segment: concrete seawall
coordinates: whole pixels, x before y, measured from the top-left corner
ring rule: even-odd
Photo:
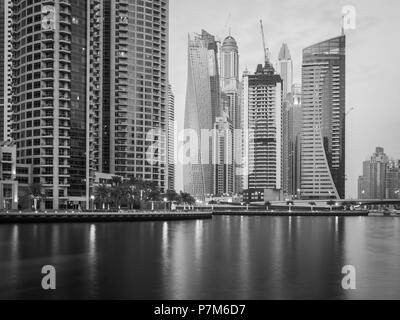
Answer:
[[[207,212],[151,212],[129,213],[69,213],[0,213],[0,224],[5,223],[60,223],[69,222],[67,223],[76,222],[120,222],[125,221],[129,222],[142,221],[163,221],[186,220],[211,219],[212,215],[211,211]]]

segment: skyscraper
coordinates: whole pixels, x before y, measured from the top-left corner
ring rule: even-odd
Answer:
[[[287,94],[291,92],[293,83],[293,63],[287,43],[283,43],[279,53],[278,60],[279,60],[278,67],[279,67],[278,72],[280,75],[283,81],[283,96],[285,100]]]
[[[0,4],[0,142],[12,139],[11,138],[11,128],[12,90],[12,13],[12,4],[11,0],[3,0]]]
[[[188,74],[185,113],[185,129],[190,136],[186,143],[190,160],[184,164],[184,190],[197,198],[202,199],[207,195],[211,195],[213,191],[212,137],[211,134],[216,117],[221,114],[221,103],[220,99],[218,63],[217,54],[217,44],[214,37],[202,29],[202,34],[196,34],[192,39],[189,35],[188,44]]]
[[[32,183],[40,183],[46,191],[45,209],[64,208],[72,204],[89,207],[90,197],[94,192],[95,172],[117,174],[123,177],[134,176],[157,182],[163,193],[167,182],[168,60],[168,0],[134,1],[90,0],[73,2],[69,0],[27,1],[9,0],[0,4],[1,57],[4,62],[1,66],[1,92],[0,139],[14,139],[17,148],[16,157],[19,165],[32,166]]]
[[[236,41],[233,37],[229,35],[224,40],[221,47],[220,58],[220,76],[221,88],[223,92],[229,91],[233,91],[237,90],[238,85],[239,81],[239,58],[238,47]]]
[[[32,165],[33,182],[42,184],[46,193],[45,209],[56,209],[64,207],[71,201],[77,202],[82,206],[88,202],[87,192],[91,169],[87,166],[95,164],[90,159],[93,155],[90,150],[95,150],[94,141],[90,137],[89,119],[95,123],[97,107],[91,97],[96,95],[90,83],[100,71],[96,63],[95,55],[91,44],[97,41],[97,35],[90,30],[97,30],[99,22],[96,17],[100,10],[100,0],[95,0],[75,2],[73,6],[69,0],[27,2],[12,1],[13,27],[13,53],[13,83],[12,138],[17,144],[17,162],[23,165]]]
[[[400,160],[390,160],[387,166],[386,179],[386,191],[385,193],[386,199],[399,199],[400,197]]]
[[[124,177],[135,177],[156,182],[163,193],[167,188],[167,172],[168,90],[168,17],[169,4],[168,0],[132,1],[118,1],[104,0],[103,69],[103,104],[102,117],[103,127],[102,138],[103,142],[102,171]]]
[[[303,50],[302,81],[302,104],[303,118],[301,152],[301,197],[307,199],[334,198],[345,198],[345,192],[345,35],[338,37],[313,45]]]
[[[284,184],[287,187],[286,192],[290,198],[297,198],[299,194],[301,179],[301,164],[300,160],[301,152],[301,133],[302,121],[301,98],[301,85],[293,85],[291,92],[287,94],[286,101],[285,117],[286,121],[286,138],[285,144],[287,157],[284,169],[286,170],[284,174],[285,180]]]
[[[370,159],[363,162],[363,175],[359,179],[359,199],[385,199],[386,195],[386,180],[387,172],[389,161],[389,157],[384,153],[384,149],[380,147],[376,147],[376,151],[370,158]]]
[[[233,193],[234,180],[233,161],[233,126],[227,112],[223,112],[222,116],[217,118],[214,125],[213,138],[213,158],[214,170],[213,174],[214,182],[214,186],[213,195],[220,196]]]
[[[363,162],[363,175],[359,177],[358,184],[359,199],[377,199],[381,200],[386,198],[391,200],[400,198],[400,161],[390,159],[385,153],[383,148],[377,146],[375,153],[367,160]]]
[[[227,108],[228,115],[233,127],[233,144],[234,146],[232,150],[233,153],[232,158],[234,174],[234,179],[233,192],[237,193],[243,190],[241,169],[242,147],[242,132],[240,102],[239,62],[239,55],[237,43],[233,37],[230,35],[224,39],[221,47],[220,58],[220,76],[221,90],[227,99],[228,109]]]
[[[289,105],[293,96],[288,97],[292,90],[293,80],[293,62],[287,44],[283,43],[279,53],[278,61],[278,72],[282,78],[283,84],[283,114],[282,118],[283,126],[282,130],[283,134],[283,144],[282,148],[283,152],[282,159],[283,157],[283,167],[282,171],[283,177],[283,188],[284,194],[288,197],[292,196],[292,192],[289,192],[289,181],[291,177],[289,175],[289,158],[291,150],[290,146],[289,127],[293,125],[289,121]]]
[[[244,76],[244,93],[243,97],[244,101],[246,149],[246,158],[248,158],[247,169],[248,179],[247,188],[249,193],[263,193],[267,189],[267,195],[273,199],[277,199],[281,197],[282,183],[282,79],[275,71],[271,64],[267,61],[264,67],[258,64],[257,71],[252,75],[249,74]]]
[[[176,170],[175,155],[175,100],[171,84],[168,87],[168,132],[167,147],[168,159],[167,190],[175,190],[175,174]]]

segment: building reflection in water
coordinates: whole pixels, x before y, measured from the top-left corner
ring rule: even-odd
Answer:
[[[97,232],[96,226],[95,224],[91,224],[89,228],[88,249],[87,259],[88,263],[88,270],[89,286],[90,290],[89,293],[90,295],[94,295],[96,294],[98,285],[97,280],[97,270],[98,266],[97,251],[97,237],[96,230]]]
[[[79,224],[0,225],[0,270],[2,277],[0,284],[0,298],[44,298],[45,294],[38,284],[38,275],[42,266],[46,264],[55,264],[61,289],[52,295],[57,298],[166,299],[362,299],[400,298],[400,220],[396,218],[262,217],[215,217],[209,220],[137,223]],[[346,265],[355,265],[357,273],[357,291],[344,291],[341,286],[342,268]]]
[[[250,260],[250,256],[249,235],[250,237],[248,218],[246,217],[241,217],[239,227],[239,242],[238,246],[239,258],[239,262],[237,266],[238,270],[236,271],[238,275],[238,283],[240,290],[240,292],[244,299],[249,299],[248,285],[250,278],[250,270],[249,266]],[[234,242],[235,233],[232,239]]]

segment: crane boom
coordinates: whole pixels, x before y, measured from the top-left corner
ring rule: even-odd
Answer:
[[[269,60],[268,53],[268,50],[266,46],[265,36],[264,31],[262,19],[261,21],[260,19],[261,33],[263,44],[264,56],[265,62],[266,64]]]

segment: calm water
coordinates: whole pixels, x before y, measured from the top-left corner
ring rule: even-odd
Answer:
[[[298,299],[400,299],[400,218],[318,218],[216,217],[211,221],[74,224],[0,225],[0,298],[62,298],[88,299],[92,298],[131,299]],[[41,289],[41,268],[45,265],[55,265],[57,272],[57,290],[49,293]],[[354,265],[357,271],[357,290],[349,292],[341,288],[341,268],[346,265]]]

